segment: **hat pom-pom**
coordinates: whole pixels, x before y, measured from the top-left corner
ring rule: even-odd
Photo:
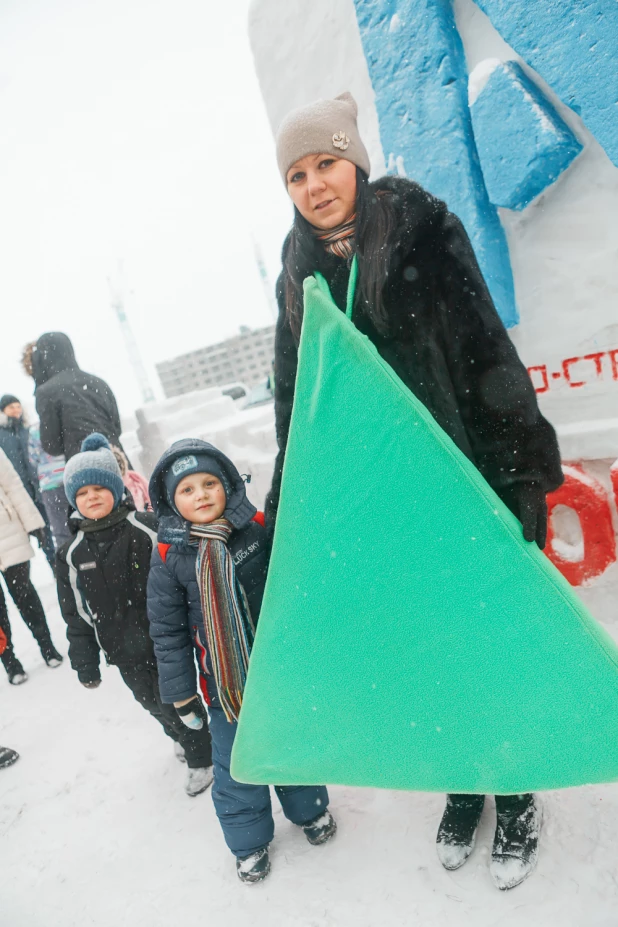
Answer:
[[[95,451],[102,448],[111,449],[111,446],[107,438],[103,435],[99,433],[92,433],[83,440],[81,447],[81,452],[91,451]]]

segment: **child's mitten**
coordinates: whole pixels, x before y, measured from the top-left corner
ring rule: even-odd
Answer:
[[[196,695],[188,702],[180,707],[175,706],[178,714],[183,723],[188,727],[195,730],[201,729],[208,718],[205,706],[200,698]]]

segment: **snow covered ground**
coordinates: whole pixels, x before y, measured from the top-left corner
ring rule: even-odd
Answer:
[[[232,858],[224,844],[208,793],[190,800],[183,791],[184,769],[174,757],[171,743],[132,698],[114,669],[103,670],[104,685],[92,692],[81,687],[67,664],[57,670],[47,669],[21,619],[11,612],[16,648],[31,677],[23,687],[11,688],[0,668],[0,743],[16,748],[23,758],[13,767],[0,771],[0,924],[4,927],[167,927],[185,924],[260,927],[469,927],[614,927],[618,922],[618,788],[614,786],[581,789],[545,795],[546,821],[538,870],[526,884],[503,896],[491,884],[487,866],[493,826],[493,802],[486,809],[477,847],[466,867],[450,875],[439,866],[433,843],[443,803],[443,796],[333,788],[331,805],[341,830],[331,845],[313,849],[277,809],[272,875],[262,886],[246,887],[237,882]],[[32,570],[49,615],[56,644],[66,653],[66,642],[47,563],[38,554]]]

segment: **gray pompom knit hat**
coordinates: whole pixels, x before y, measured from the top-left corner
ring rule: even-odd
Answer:
[[[276,143],[277,161],[282,178],[287,187],[287,172],[294,163],[307,155],[323,153],[332,153],[353,163],[369,176],[370,172],[370,161],[368,153],[359,135],[357,124],[358,107],[353,97],[348,91],[332,100],[320,100],[309,105],[295,110],[287,115],[278,129]]]
[[[109,441],[102,434],[94,433],[83,440],[81,447],[81,452],[70,458],[64,469],[64,486],[67,497],[72,507],[77,509],[76,500],[76,494],[82,487],[90,485],[98,485],[111,491],[114,498],[114,508],[118,506],[124,493],[124,486],[119,466],[113,453]]]

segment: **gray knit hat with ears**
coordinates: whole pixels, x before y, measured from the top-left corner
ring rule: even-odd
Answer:
[[[287,187],[287,173],[292,165],[301,158],[311,154],[330,153],[354,163],[369,176],[370,172],[370,161],[368,153],[359,135],[357,124],[358,107],[353,97],[348,91],[331,100],[321,100],[293,111],[286,116],[279,128],[276,141],[277,161],[282,178]]]

